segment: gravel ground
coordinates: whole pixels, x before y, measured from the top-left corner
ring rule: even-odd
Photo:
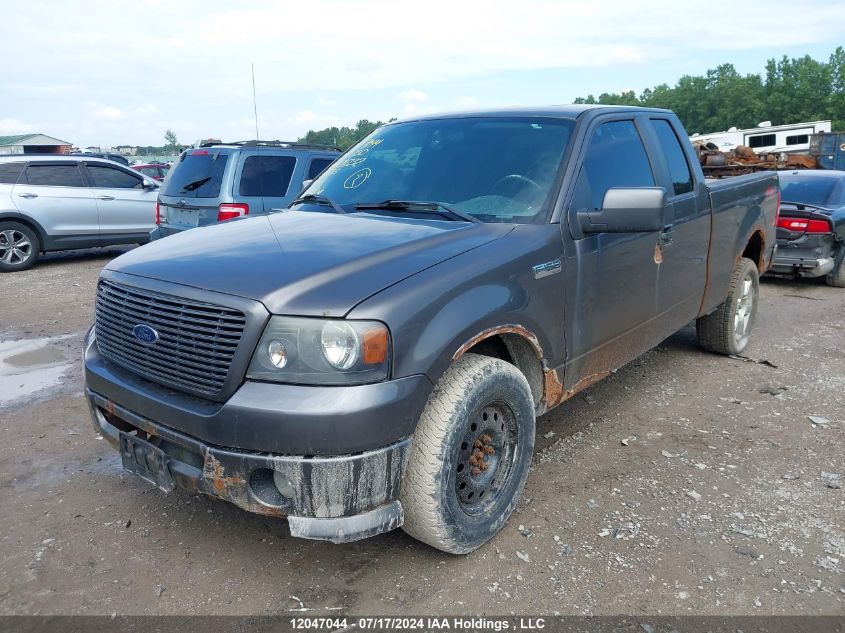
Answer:
[[[223,502],[179,491],[167,496],[121,471],[117,454],[93,435],[81,394],[79,351],[84,330],[90,324],[97,272],[119,249],[51,256],[31,271],[0,277],[0,518],[0,614],[298,614],[305,615],[433,613],[442,614],[845,614],[845,454],[845,292],[812,282],[765,280],[757,329],[747,355],[766,364],[714,356],[697,349],[693,328],[686,328],[655,349],[539,420],[537,454],[520,508],[499,536],[469,557],[452,557],[417,543],[399,531],[357,543],[336,546],[290,538],[285,520],[253,516]]]

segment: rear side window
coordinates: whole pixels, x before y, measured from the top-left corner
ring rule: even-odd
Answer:
[[[184,155],[180,161],[175,164],[162,192],[162,195],[199,198],[215,198],[219,196],[224,171],[229,157],[228,153],[212,150],[194,150]]]
[[[282,197],[286,195],[292,176],[296,161],[295,157],[283,156],[250,156],[245,160],[242,172],[240,186],[240,196]]]
[[[157,177],[160,175],[157,167],[144,167],[135,169],[139,172],[150,177]]]
[[[81,187],[85,186],[83,182],[79,169],[75,163],[51,165],[47,164],[32,164],[28,166],[25,172],[25,180],[29,185],[52,186]]]
[[[673,184],[674,194],[678,195],[691,192],[693,188],[691,172],[678,138],[668,120],[656,119],[652,121],[665,157]]]
[[[316,179],[333,161],[333,159],[316,158],[311,161],[305,180],[311,180]]]
[[[24,165],[22,162],[10,162],[8,163],[0,163],[0,184],[14,184],[17,182]]]
[[[142,179],[133,175],[112,167],[88,164],[87,168],[93,182],[94,187],[101,188],[129,189],[136,188],[140,189],[143,185]]]
[[[593,209],[601,209],[604,197],[608,189],[616,187],[655,187],[654,176],[641,138],[632,120],[604,122],[595,128],[590,141],[576,188],[576,199],[579,206],[591,205]]]

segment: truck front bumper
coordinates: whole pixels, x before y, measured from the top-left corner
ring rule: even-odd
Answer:
[[[410,449],[410,441],[405,439],[385,447],[356,454],[331,457],[291,456],[233,450],[213,446],[152,421],[117,404],[87,388],[86,395],[96,431],[121,453],[124,469],[137,475],[168,493],[176,487],[226,500],[250,512],[278,517],[287,516],[292,536],[341,543],[361,539],[400,527],[403,523],[403,513],[399,497],[400,484]]]
[[[425,376],[413,376],[367,385],[336,387],[314,387],[245,381],[227,402],[212,402],[153,383],[105,360],[98,352],[95,338],[88,333],[84,353],[85,392],[95,428],[121,455],[124,469],[146,479],[167,493],[177,487],[227,500],[248,511],[264,515],[287,516],[292,536],[346,543],[400,527],[404,520],[398,492],[410,450],[410,438],[433,385]]]

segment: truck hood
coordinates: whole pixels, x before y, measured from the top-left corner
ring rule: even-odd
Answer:
[[[364,299],[420,271],[504,236],[513,229],[513,225],[458,222],[389,217],[367,213],[333,214],[315,212],[289,211],[253,217],[186,231],[154,242],[116,258],[105,267],[110,270],[244,297],[262,302],[271,313],[310,316],[343,316]]]

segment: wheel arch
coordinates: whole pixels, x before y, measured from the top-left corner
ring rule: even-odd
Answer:
[[[515,366],[525,377],[530,387],[537,415],[544,413],[562,401],[563,386],[555,370],[549,368],[543,350],[536,335],[524,326],[516,324],[509,324],[485,328],[461,344],[452,356],[452,363],[457,362],[465,353],[471,353],[498,358]]]
[[[42,225],[35,220],[18,212],[0,211],[0,222],[5,221],[15,221],[28,226],[31,230],[35,231],[39,239],[40,245],[40,252],[44,252],[45,246],[48,239],[48,235]]]

